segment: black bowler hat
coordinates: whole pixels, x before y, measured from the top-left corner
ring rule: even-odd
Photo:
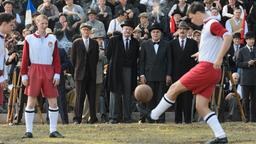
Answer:
[[[134,23],[130,20],[125,20],[121,25],[121,27],[126,26],[128,26],[134,28]]]
[[[159,23],[154,23],[150,26],[149,30],[151,33],[151,31],[156,29],[161,31],[162,33],[163,31],[163,30]]]

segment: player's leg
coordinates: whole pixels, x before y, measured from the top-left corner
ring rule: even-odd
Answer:
[[[49,112],[50,128],[50,137],[57,137],[61,138],[65,137],[61,135],[57,130],[58,115],[59,111],[57,103],[57,98],[55,97],[53,98],[47,98],[49,105],[49,109],[48,107]]]
[[[137,103],[137,107],[138,111],[139,111],[145,115],[149,118],[153,120],[158,120],[161,115],[170,107],[173,106],[178,95],[183,92],[189,90],[184,86],[182,85],[180,81],[176,81],[175,83],[170,86],[167,92],[160,101],[159,103],[151,112],[146,110],[138,105]]]
[[[207,123],[214,133],[215,137],[212,141],[211,139],[209,142],[206,142],[210,144],[219,143],[227,143],[227,138],[225,133],[215,113],[209,109],[209,99],[199,94],[196,97],[196,108],[199,114],[199,115],[203,117],[205,122]]]
[[[37,98],[37,97],[28,96],[27,105],[25,109],[25,121],[26,127],[26,131],[25,135],[21,138],[31,138],[33,137],[32,133],[33,129],[33,123],[35,112],[35,106]]]

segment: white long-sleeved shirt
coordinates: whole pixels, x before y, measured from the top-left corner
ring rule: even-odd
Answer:
[[[5,60],[4,62],[5,58],[5,54],[6,56],[5,49],[4,44],[5,46],[4,42],[5,43],[4,37],[2,33],[0,33],[1,37],[0,35],[0,83],[4,81],[5,81],[4,72],[5,74],[4,70],[5,64]]]

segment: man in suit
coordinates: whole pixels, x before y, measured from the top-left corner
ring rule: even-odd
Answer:
[[[237,72],[236,58],[238,53],[239,49],[243,47],[243,46],[244,45],[240,44],[241,40],[241,34],[239,33],[235,33],[233,36],[233,43],[230,48],[227,54],[228,61],[230,70],[232,73],[235,72]]]
[[[241,75],[240,84],[242,87],[243,103],[245,115],[247,121],[256,122],[256,76],[255,78],[256,72],[256,49],[254,45],[255,43],[255,37],[253,32],[250,32],[246,33],[246,41],[247,45],[239,50],[238,54],[237,63],[238,68],[241,68]]]
[[[75,113],[74,120],[75,124],[79,124],[81,123],[84,104],[84,102],[86,95],[88,96],[90,113],[90,118],[89,123],[94,123],[98,121],[96,115],[95,96],[96,98],[96,69],[98,61],[99,55],[99,47],[97,42],[89,37],[91,33],[91,26],[88,25],[84,23],[80,25],[80,31],[82,35],[82,38],[79,38],[74,41],[72,46],[71,55],[72,63],[74,67],[74,77],[76,88],[76,96]]]
[[[147,105],[148,108],[152,110],[159,102],[166,91],[166,85],[170,85],[171,83],[171,67],[170,62],[171,64],[170,44],[166,41],[162,39],[161,38],[162,33],[163,31],[161,27],[158,23],[154,23],[149,30],[152,38],[143,42],[141,46],[140,59],[140,79],[143,84],[147,84],[152,88],[153,92],[153,97],[149,103]],[[165,118],[163,113],[160,119],[156,122],[165,122]]]
[[[109,40],[109,44],[107,48],[107,58],[109,62],[108,84],[110,91],[110,96],[109,115],[110,123],[115,124],[119,122],[121,114],[123,115],[122,121],[127,122],[131,122],[131,104],[132,92],[135,88],[137,84],[137,60],[139,53],[139,42],[131,36],[133,31],[134,26],[132,21],[127,20],[121,25],[122,29],[122,35],[113,37]],[[123,113],[120,112],[121,101],[122,99],[122,107]]]
[[[187,33],[189,29],[188,25],[185,21],[181,21],[178,26],[178,38],[171,41],[171,52],[172,56],[171,65],[173,69],[172,70],[172,74],[173,82],[177,81],[183,75],[196,65],[196,61],[190,56],[194,54],[199,51],[198,50],[197,42],[194,40],[187,38]],[[176,101],[175,110],[175,123],[182,123],[183,121],[183,115],[184,117],[184,122],[187,123],[191,123],[191,116],[192,102],[193,96],[191,91],[187,91],[180,94]]]

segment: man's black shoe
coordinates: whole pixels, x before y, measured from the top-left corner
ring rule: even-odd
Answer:
[[[228,141],[227,137],[223,137],[225,138],[215,138],[205,143],[206,144],[227,144],[228,142]]]
[[[22,136],[22,139],[27,138],[33,138],[33,134],[31,132],[27,132],[23,135],[25,136]]]
[[[109,122],[111,124],[118,124],[118,121],[115,119],[110,119]]]
[[[99,121],[98,120],[95,116],[95,118],[91,118],[86,122],[89,124],[93,124]]]
[[[55,132],[50,133],[49,137],[52,138],[64,138],[64,136],[57,131],[53,131]]]
[[[150,121],[152,120],[153,122],[154,120],[153,121],[151,117],[150,118],[151,110],[147,109],[146,107],[141,104],[137,103],[136,105],[138,112],[139,112]]]

